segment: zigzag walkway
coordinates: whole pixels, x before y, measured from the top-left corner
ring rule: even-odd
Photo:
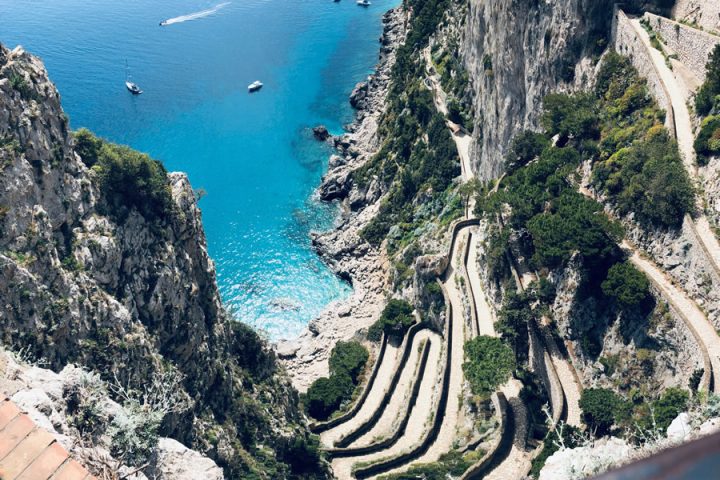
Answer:
[[[652,46],[648,32],[643,28],[638,18],[628,19],[633,28],[636,35],[642,42],[652,61],[653,67],[661,81],[663,89],[671,104],[667,115],[672,117],[674,126],[670,130],[671,135],[677,139],[678,146],[686,169],[691,177],[698,180],[698,170],[696,164],[696,153],[694,149],[694,136],[690,111],[688,107],[689,97],[692,87],[684,84],[682,76],[677,77],[667,65],[663,54]],[[707,218],[704,214],[700,214],[694,219],[687,215],[685,219],[691,229],[716,276],[720,281],[720,243],[711,229]],[[702,212],[702,201],[698,198],[699,206],[698,210]],[[620,9],[618,15],[628,18]]]

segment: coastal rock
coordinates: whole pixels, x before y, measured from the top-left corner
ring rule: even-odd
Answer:
[[[632,446],[623,440],[615,437],[607,437],[597,441],[594,445],[569,449],[562,449],[556,452],[548,458],[539,475],[539,480],[573,480],[579,478],[584,478],[606,470],[611,467],[619,465],[630,457],[633,451]]]
[[[317,126],[312,129],[313,135],[317,140],[321,141],[325,141],[329,139],[331,135],[330,134],[327,128],[323,125],[318,125],[320,126]]]
[[[349,181],[347,172],[339,175],[333,176],[323,182],[319,190],[320,199],[324,201],[329,201],[346,198],[351,188],[351,182]]]
[[[350,103],[353,108],[360,109],[364,108],[365,104],[365,100],[367,96],[368,92],[368,82],[359,82],[353,89],[350,96]]]

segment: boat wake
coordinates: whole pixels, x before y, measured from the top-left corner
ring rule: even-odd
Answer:
[[[172,18],[160,22],[160,26],[165,26],[203,18],[212,15],[231,3],[232,2],[225,2],[217,5],[209,9],[193,13]]]

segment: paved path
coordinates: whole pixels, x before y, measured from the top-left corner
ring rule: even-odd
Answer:
[[[379,420],[371,430],[350,445],[354,447],[369,445],[380,439],[390,436],[397,429],[397,424],[404,415],[407,410],[409,396],[415,382],[419,359],[421,341],[430,339],[431,337],[435,340],[440,341],[439,337],[428,330],[424,330],[417,333],[414,340],[410,356],[406,365],[401,374],[400,379],[395,389],[395,394],[391,397],[390,401],[383,411],[383,413]],[[432,392],[423,392],[422,394],[428,394]]]
[[[640,255],[638,250],[626,243],[622,243],[624,248],[631,250],[632,254],[629,260],[644,273],[661,292],[665,298],[677,312],[679,312],[701,346],[707,353],[711,363],[716,391],[720,383],[720,339],[715,329],[694,301],[690,299],[684,291],[674,285],[668,278],[654,263]],[[710,373],[706,369],[706,376]]]
[[[389,341],[375,380],[369,393],[359,411],[351,418],[347,421],[325,432],[321,433],[321,441],[322,445],[329,448],[333,446],[334,442],[343,436],[355,430],[358,426],[371,417],[373,413],[378,407],[390,383],[401,353],[400,346],[393,346]]]
[[[661,52],[652,47],[648,33],[642,26],[639,19],[631,19],[631,23],[637,34],[650,52],[654,67],[663,82],[670,97],[673,111],[677,142],[685,166],[691,178],[698,179],[698,170],[696,164],[696,154],[693,147],[694,137],[690,112],[688,108],[692,86],[683,83],[684,76],[680,72],[677,76],[668,67]],[[694,220],[687,217],[694,229],[701,247],[716,273],[720,271],[720,243],[710,228],[709,223],[704,214]],[[698,194],[698,212],[703,210],[703,201]]]
[[[435,406],[438,389],[437,379],[442,375],[442,340],[438,334],[430,333],[427,339],[432,342],[425,374],[422,380],[417,401],[411,413],[408,425],[404,435],[391,447],[385,450],[364,456],[341,458],[335,458],[332,462],[332,468],[336,477],[342,480],[353,478],[351,473],[353,465],[360,462],[369,462],[378,460],[398,454],[409,449],[417,443],[429,426],[429,421]],[[396,389],[396,395],[405,395],[400,390]],[[420,337],[420,332],[416,337]],[[419,343],[415,344],[419,347]]]
[[[84,480],[96,479],[84,467],[70,457],[67,451],[58,443],[53,435],[45,430],[40,428],[10,400],[6,399],[0,403],[0,479],[5,480]]]
[[[514,416],[515,431],[513,445],[508,455],[503,462],[490,472],[485,478],[485,480],[512,480],[524,478],[530,470],[532,458],[532,451],[528,451],[526,447],[527,425],[527,411],[523,403],[519,397],[522,386],[521,382],[515,379],[512,379],[501,388],[507,399],[509,408],[511,408]]]
[[[475,232],[470,235],[470,252],[468,258],[467,270],[473,293],[477,311],[479,330],[479,335],[496,336],[494,326],[495,318],[494,313],[487,301],[486,296],[483,289],[482,289],[478,267],[479,263],[478,254],[478,236]]]

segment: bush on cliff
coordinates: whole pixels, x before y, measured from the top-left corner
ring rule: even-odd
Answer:
[[[464,374],[470,385],[472,393],[486,399],[501,385],[507,381],[510,375],[515,368],[515,358],[511,349],[499,338],[487,336],[478,336],[464,343],[465,360],[463,364]]]
[[[697,113],[702,116],[708,115],[715,108],[720,108],[720,45],[716,45],[709,58],[706,68],[706,80],[697,92],[695,99],[695,104]]]
[[[624,400],[611,390],[603,388],[590,388],[583,390],[579,405],[582,410],[582,417],[585,424],[599,436],[603,436],[609,433],[615,422],[615,413]]]
[[[606,193],[622,214],[636,213],[636,220],[647,226],[655,227],[676,228],[680,225],[685,214],[692,211],[694,203],[694,189],[684,166],[676,143],[670,136],[663,126],[665,112],[659,109],[648,92],[645,80],[640,77],[628,59],[611,52],[602,63],[595,92],[601,125],[601,140],[598,145],[598,158],[594,165],[592,183]]]
[[[167,172],[160,162],[152,159],[147,155],[136,151],[128,147],[109,143],[95,136],[85,128],[75,133],[76,150],[85,164],[96,172],[100,190],[104,200],[111,213],[120,218],[125,218],[131,209],[135,209],[149,221],[161,220],[172,214],[174,207]]]
[[[314,418],[320,420],[325,420],[334,412],[339,408],[344,401],[350,398],[354,389],[354,385],[350,376],[346,373],[338,375],[332,375],[328,378],[319,378],[311,385],[306,394],[306,406],[308,414]]]
[[[604,294],[616,301],[621,308],[632,308],[637,306],[650,295],[649,287],[649,283],[645,275],[628,262],[614,264],[609,270],[607,276],[601,287]]]
[[[348,374],[354,383],[357,383],[359,377],[366,365],[369,355],[368,351],[363,345],[355,341],[345,342],[339,341],[333,349],[329,360],[329,364],[331,375],[341,374],[344,372]]]
[[[354,341],[338,342],[331,352],[329,361],[330,371],[330,377],[317,379],[310,387],[305,396],[305,406],[309,415],[318,420],[324,420],[329,417],[351,398],[358,384],[360,375],[365,368],[369,355],[367,350],[361,343]]]
[[[372,340],[376,341],[380,339],[383,332],[389,335],[403,335],[415,321],[413,314],[413,307],[407,301],[398,299],[391,299],[384,309],[379,319],[372,325],[368,331],[368,337]]]
[[[714,115],[706,118],[702,121],[700,130],[694,143],[694,147],[697,153],[697,163],[702,166],[706,165],[708,161],[708,157],[720,155],[720,115]]]

